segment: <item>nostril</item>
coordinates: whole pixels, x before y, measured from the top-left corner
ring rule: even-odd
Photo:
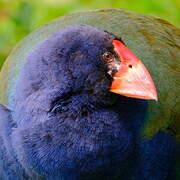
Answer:
[[[132,65],[129,65],[129,68],[132,68]]]

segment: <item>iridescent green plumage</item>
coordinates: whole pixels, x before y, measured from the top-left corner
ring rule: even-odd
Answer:
[[[156,18],[122,10],[114,9],[107,10],[90,11],[71,14],[57,19],[32,33],[21,42],[17,46],[10,55],[3,67],[0,76],[1,85],[0,86],[0,103],[4,104],[11,108],[13,101],[13,94],[16,84],[17,78],[25,60],[29,53],[50,34],[68,25],[75,25],[75,24],[96,26],[100,29],[108,31],[121,38],[126,44],[143,62],[149,71],[157,87],[159,100],[157,102],[153,101],[149,102],[147,115],[146,116],[146,123],[144,127],[143,134],[146,137],[150,138],[160,130],[165,130],[169,131],[179,139],[180,137],[179,133],[180,125],[180,100],[179,96],[180,88],[180,33],[179,29],[163,20]]]

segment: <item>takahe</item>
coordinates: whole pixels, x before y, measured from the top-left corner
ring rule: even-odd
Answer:
[[[180,30],[163,20],[152,17],[116,9],[109,9],[76,13],[62,17],[37,30],[22,41],[9,56],[1,71],[0,78],[0,135],[0,179],[7,180],[45,179],[50,180],[92,180],[96,179],[101,180],[174,180],[177,176],[178,167],[179,133],[178,135],[180,104],[179,94],[180,86],[179,82],[180,76],[179,70],[180,60]]]

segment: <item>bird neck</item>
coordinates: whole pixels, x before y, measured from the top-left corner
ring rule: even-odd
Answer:
[[[54,102],[50,111],[50,113],[56,114],[57,113],[66,113],[67,111],[68,115],[70,115],[72,114],[77,116],[82,115],[82,116],[87,114],[88,113],[92,111],[98,110],[100,107],[100,105],[93,103],[93,97],[91,98],[86,94],[79,94],[81,95],[76,94],[70,95],[71,94],[67,95],[66,95],[59,98]]]

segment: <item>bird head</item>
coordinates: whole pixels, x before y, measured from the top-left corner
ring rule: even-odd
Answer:
[[[121,39],[108,32],[105,32],[94,27],[88,26],[69,26],[64,29],[52,35],[46,40],[31,54],[27,63],[28,68],[25,68],[25,74],[29,73],[29,79],[31,88],[27,87],[32,91],[36,91],[37,88],[47,88],[52,89],[56,87],[59,89],[62,94],[65,92],[78,94],[76,93],[89,94],[88,98],[95,98],[96,103],[100,102],[101,104],[105,101],[109,102],[108,97],[113,98],[112,92],[121,95],[141,99],[152,99],[157,100],[157,95],[155,86],[151,77],[148,71],[140,60],[132,53]],[[25,90],[26,94],[29,90]],[[41,79],[47,79],[44,81]]]
[[[148,71],[140,60],[132,53],[121,39],[108,32],[105,32],[94,27],[88,26],[69,26],[64,29],[50,36],[33,52],[29,58],[25,72],[29,71],[29,77],[31,88],[27,87],[25,91],[27,93],[31,89],[31,91],[41,88],[57,89],[63,94],[67,92],[70,94],[82,94],[87,95],[88,99],[94,99],[95,103],[109,103],[109,98],[113,99],[112,92],[118,94],[129,97],[148,100],[151,99],[157,100],[157,95],[155,86],[151,77]],[[32,86],[36,86],[36,88],[32,88]]]

